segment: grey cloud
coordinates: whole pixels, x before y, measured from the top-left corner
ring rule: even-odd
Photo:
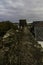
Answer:
[[[8,20],[6,19],[13,21],[18,21],[19,19],[26,18],[28,22],[29,21],[38,20],[43,20],[43,0],[0,0],[0,20]]]

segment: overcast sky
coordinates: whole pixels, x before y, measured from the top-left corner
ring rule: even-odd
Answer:
[[[18,21],[18,20],[23,18],[24,20],[26,17],[27,21],[31,22],[29,21],[39,20],[43,20],[43,0],[0,0],[0,21],[5,20],[10,20],[14,22],[15,20],[15,22]]]

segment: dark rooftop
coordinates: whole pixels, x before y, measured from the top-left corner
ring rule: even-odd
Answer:
[[[34,21],[33,24],[34,26],[43,27],[43,21]]]

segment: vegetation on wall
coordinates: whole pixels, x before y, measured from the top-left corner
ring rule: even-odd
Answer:
[[[42,60],[42,57],[41,57],[41,49],[42,49],[41,45],[37,43],[37,41],[34,39],[33,35],[31,33],[28,28],[28,29],[27,24],[24,27],[22,27],[22,30],[21,27],[19,29],[17,25],[13,25],[13,23],[10,22],[3,22],[2,24],[0,24],[0,28],[2,33],[1,33],[2,36],[1,36],[1,39],[0,39],[0,65],[41,65],[42,64],[42,61],[41,60]],[[6,25],[4,26],[4,25]],[[22,23],[23,24],[23,23]],[[3,26],[2,25],[3,25]],[[1,27],[2,26],[2,27]],[[8,27],[8,28],[7,28]],[[4,33],[3,33],[4,32]]]

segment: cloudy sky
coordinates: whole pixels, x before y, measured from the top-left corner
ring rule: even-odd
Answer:
[[[25,19],[26,17],[27,21],[31,22],[29,21],[39,20],[43,20],[43,0],[0,0],[0,21],[5,20],[10,20],[14,22],[15,20],[15,22],[19,20],[20,19]]]

